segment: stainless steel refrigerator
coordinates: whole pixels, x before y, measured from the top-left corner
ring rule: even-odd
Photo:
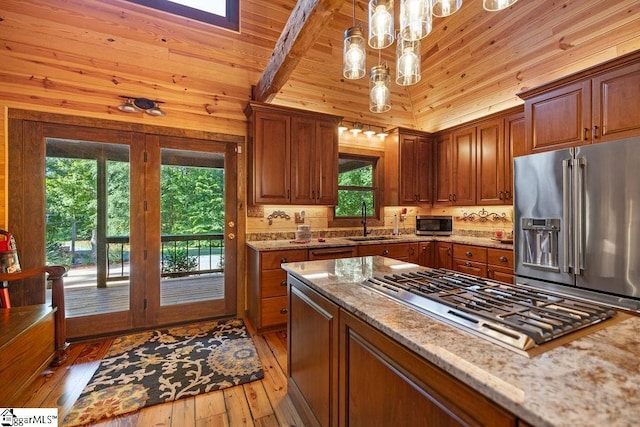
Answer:
[[[557,291],[640,312],[640,138],[628,139],[518,157],[514,159],[514,233],[516,283]]]

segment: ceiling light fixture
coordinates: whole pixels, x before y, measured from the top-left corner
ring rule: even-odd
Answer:
[[[483,8],[488,11],[492,12],[496,11],[500,11],[514,4],[518,0],[483,0]]]
[[[343,52],[343,76],[348,79],[359,79],[365,76],[365,70],[366,56],[365,43],[362,28],[355,25],[355,0],[353,0],[353,25],[345,31],[344,35]]]
[[[363,124],[358,122],[354,122],[353,125],[353,126],[350,130],[354,137],[357,137],[359,133],[361,133],[363,129]]]
[[[164,111],[160,109],[159,104],[164,102],[157,100],[152,100],[145,98],[135,98],[127,96],[119,96],[126,100],[120,105],[117,108],[121,111],[129,113],[134,113],[143,111],[150,115],[158,117],[167,115]]]
[[[381,49],[390,46],[394,40],[394,4],[393,0],[371,0],[369,3],[369,33],[368,42],[369,46],[375,49]]]
[[[388,134],[384,129],[384,127],[381,127],[381,131],[376,134],[380,139],[384,141],[385,137],[389,135]]]
[[[344,121],[341,121],[338,127],[339,136],[340,135],[345,131],[349,128],[345,125]]]
[[[433,0],[433,15],[437,17],[446,17],[451,15],[459,10],[462,6],[462,0]]]
[[[433,30],[433,17],[446,17],[458,11],[462,6],[463,0],[400,0],[400,24],[395,38],[397,43],[396,52],[396,83],[404,87],[418,83],[421,79],[421,59],[420,40],[424,38]],[[368,45],[378,51],[391,45],[394,41],[393,0],[369,0],[368,4],[369,20]],[[358,79],[364,76],[365,54],[361,28],[355,26],[355,0],[353,0],[353,26],[345,31],[344,42],[344,55],[343,75],[348,79]],[[370,111],[376,113],[386,112],[391,108],[390,99],[388,66],[381,64],[379,52],[378,65],[371,68],[369,94]],[[484,9],[491,12],[503,10],[517,2],[517,0],[483,0]]]
[[[371,125],[368,125],[367,130],[362,133],[367,136],[368,139],[371,139],[373,135],[377,134],[376,133],[373,129],[372,131]]]

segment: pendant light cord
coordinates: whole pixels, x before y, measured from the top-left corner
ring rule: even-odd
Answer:
[[[355,15],[356,11],[355,4],[355,0],[353,0],[353,26],[354,28],[356,24],[355,21]]]

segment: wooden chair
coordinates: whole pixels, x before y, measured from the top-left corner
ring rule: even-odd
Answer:
[[[27,269],[17,273],[0,273],[0,282],[8,282],[10,287],[12,282],[23,279],[46,274],[46,280],[52,281],[52,307],[54,311],[54,333],[55,331],[54,343],[55,353],[52,362],[53,365],[61,365],[67,358],[69,345],[66,340],[66,324],[63,276],[67,270],[62,266],[46,266],[44,267]],[[12,307],[8,294],[3,296],[3,306]],[[10,315],[12,308],[3,308],[7,317]]]

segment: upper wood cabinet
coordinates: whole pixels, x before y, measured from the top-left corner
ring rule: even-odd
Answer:
[[[640,53],[636,52],[631,54],[536,88],[520,93],[520,97],[525,100],[526,152],[533,153],[636,136],[640,136],[640,105],[637,101],[640,97]]]
[[[248,193],[249,204],[310,204],[333,205],[337,204],[338,135],[337,127],[340,117],[259,103],[250,102],[245,111],[248,118]]]
[[[432,204],[432,186],[433,143],[429,134],[398,128],[390,136],[385,144],[385,181],[384,204],[388,206],[406,204]]]
[[[476,201],[476,126],[470,126],[455,130],[448,137],[440,138],[435,143],[436,186],[434,204],[459,205],[474,205]]]
[[[513,155],[524,148],[524,113],[515,113],[502,118],[497,118],[482,123],[477,126],[477,191],[476,196],[478,205],[489,205],[512,204],[513,200]]]

